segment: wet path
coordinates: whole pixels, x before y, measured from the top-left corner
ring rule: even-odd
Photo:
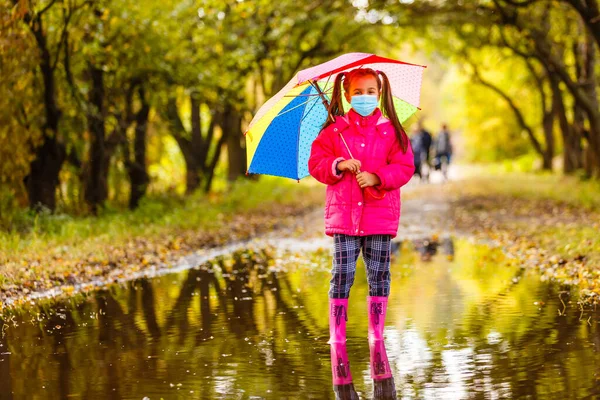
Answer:
[[[329,250],[295,251],[255,248],[216,258],[188,270],[153,278],[144,278],[6,320],[0,340],[0,399],[309,399],[331,399],[326,296],[328,286]],[[595,398],[600,394],[599,314],[568,303],[571,295],[511,265],[499,251],[458,240],[440,242],[437,253],[431,256],[433,246],[418,240],[396,253],[393,263],[393,282],[385,333],[388,354],[400,399],[496,399],[500,398],[561,399]],[[366,279],[362,263],[349,301],[348,348],[355,385],[362,398],[372,399],[366,331]],[[297,245],[311,245],[305,240]]]

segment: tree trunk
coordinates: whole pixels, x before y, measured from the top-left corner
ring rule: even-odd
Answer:
[[[586,169],[589,176],[600,178],[600,111],[598,102],[596,86],[597,86],[595,70],[596,66],[596,58],[597,54],[592,33],[584,30],[585,35],[585,39],[582,43],[580,52],[582,63],[578,78],[580,84],[584,89],[591,101],[593,106],[593,110],[588,110],[587,114],[590,128],[586,133],[587,143],[586,155],[587,164]],[[589,4],[594,7],[594,12],[598,12],[597,3],[594,1]],[[597,21],[594,26],[598,27]]]
[[[585,69],[593,72],[586,76],[586,80],[584,85],[573,80],[568,70],[565,66],[563,60],[555,56],[552,51],[552,45],[547,39],[546,35],[539,31],[532,31],[531,35],[534,40],[537,50],[542,58],[547,61],[550,73],[553,73],[562,80],[577,102],[584,111],[588,119],[590,128],[587,136],[588,150],[592,153],[588,163],[592,168],[593,172],[592,175],[597,175],[600,170],[600,165],[597,165],[600,158],[600,112],[596,95],[593,67],[595,63],[595,51],[588,38],[588,45],[586,49],[586,64]]]
[[[564,150],[564,174],[572,173],[584,166],[583,160],[584,154],[582,144],[582,140],[584,137],[585,113],[577,99],[574,99],[572,109],[573,121],[570,127],[566,121],[566,115],[561,116],[561,128],[563,132]],[[585,69],[586,63],[585,56],[586,50],[583,42],[575,40],[572,45],[572,51],[574,62],[576,75],[579,82],[584,81],[587,74]],[[577,29],[579,33],[578,37],[585,37],[585,27],[582,21],[577,22]],[[561,103],[563,109],[558,112],[565,114],[564,103]]]
[[[542,169],[550,171],[552,170],[552,164],[554,156],[555,143],[553,131],[554,119],[554,114],[551,112],[545,114],[543,120],[543,128],[546,145],[543,154],[542,161],[543,159]]]
[[[584,151],[583,165],[585,170],[586,175],[590,177],[600,178],[600,160],[588,142],[588,145]],[[590,133],[588,130],[584,130],[583,134],[585,139],[589,141],[589,137]]]
[[[201,101],[194,95],[190,95],[191,113],[190,119],[191,125],[191,139],[190,143],[192,152],[196,155],[196,164],[202,165],[203,161],[205,160],[208,147],[202,135],[201,112]]]
[[[580,15],[583,22],[585,23],[597,45],[600,46],[600,22],[598,19],[600,12],[597,0],[564,0],[575,8]]]
[[[563,155],[563,173],[568,174],[574,172],[578,167],[577,143],[579,139],[574,131],[567,118],[565,104],[564,106],[563,95],[559,85],[559,78],[554,74],[548,74],[552,93],[553,108],[553,113],[558,120],[563,141],[564,152]]]
[[[106,195],[105,200],[108,199],[109,186],[108,181],[112,157],[120,144],[126,142],[126,128],[122,126],[114,127],[114,130],[111,134],[107,139],[105,143],[104,160],[103,165],[102,176],[106,185]],[[125,124],[126,122],[120,120],[119,124]]]
[[[133,210],[138,207],[139,202],[146,192],[149,181],[149,177],[147,172],[146,159],[146,146],[147,128],[150,106],[145,96],[145,91],[143,87],[139,87],[138,91],[142,107],[137,113],[135,119],[136,124],[134,142],[134,159],[129,161],[128,170],[131,184],[130,195],[129,208]]]
[[[226,105],[223,115],[223,119],[221,125],[222,131],[226,131],[227,139],[228,161],[228,181],[235,181],[239,176],[244,176],[247,170],[246,165],[246,158],[244,142],[244,138],[241,129],[241,114],[232,105]]]
[[[206,159],[205,148],[205,143],[202,134],[201,117],[200,113],[201,101],[194,95],[190,95],[191,109],[191,139],[189,143],[190,149],[190,153],[186,162],[187,169],[186,174],[186,194],[190,194],[196,190],[200,185],[201,181],[201,167]]]
[[[29,175],[25,179],[30,207],[35,210],[47,209],[54,212],[56,206],[56,190],[59,184],[59,174],[66,156],[64,145],[58,142],[55,137],[51,137],[45,136],[43,144],[35,149],[35,159],[31,162]]]
[[[189,194],[196,190],[204,181],[204,188],[207,186],[206,180],[212,181],[208,183],[209,188],[213,179],[207,171],[211,171],[212,160],[208,160],[209,152],[211,146],[214,138],[215,128],[220,114],[213,110],[212,115],[208,129],[203,136],[200,113],[200,108],[201,102],[193,95],[190,96],[191,110],[191,131],[187,132],[179,115],[176,99],[173,97],[169,98],[165,113],[166,118],[169,122],[171,127],[171,134],[176,141],[184,158],[186,166],[186,194]],[[219,154],[221,145],[217,144],[215,148]]]
[[[204,190],[207,194],[211,189],[214,176],[214,172],[220,156],[222,149],[223,145],[227,142],[228,138],[228,131],[222,130],[222,134],[215,148],[213,156],[210,162],[206,166],[205,164],[204,173],[206,177],[204,184]]]
[[[555,151],[555,142],[553,130],[554,122],[554,114],[553,110],[555,102],[553,101],[549,109],[544,82],[544,77],[539,75],[531,61],[527,57],[523,60],[526,64],[530,73],[536,84],[540,97],[542,116],[542,125],[546,146],[543,150],[542,159],[542,170],[552,170],[552,163]],[[548,75],[546,70],[546,79]]]
[[[201,128],[199,110],[199,106],[192,102],[192,111],[191,115],[192,131],[191,135],[192,139],[187,138],[188,134],[179,115],[175,97],[169,97],[166,109],[166,116],[171,126],[171,134],[176,141],[184,158],[186,169],[186,194],[190,194],[198,188],[201,182],[201,178],[200,174],[203,161],[199,154],[197,154],[198,148],[202,148]],[[201,138],[194,137],[199,134]]]
[[[572,173],[579,169],[583,168],[583,161],[584,155],[582,143],[582,139],[584,135],[585,114],[576,101],[573,106],[573,122],[570,128],[571,135],[569,138],[563,137],[565,150],[564,159],[564,173]]]
[[[581,143],[581,139],[583,132],[577,129],[575,125],[569,125],[565,113],[561,111],[557,113],[559,120],[560,123],[564,149],[563,158],[563,172],[566,174],[571,174],[582,167],[583,151]]]
[[[90,64],[89,67],[89,72],[91,80],[91,89],[89,93],[89,101],[87,117],[89,130],[91,138],[88,161],[90,165],[86,171],[88,172],[85,183],[85,199],[89,206],[93,214],[97,214],[98,207],[102,205],[107,198],[108,194],[108,188],[107,177],[108,169],[105,165],[106,160],[105,147],[105,118],[106,114],[104,104],[104,78],[102,70]]]
[[[201,180],[199,173],[200,169],[196,164],[194,157],[184,157],[186,165],[186,195],[190,195],[200,186]]]
[[[88,159],[88,167],[84,169],[85,181],[85,199],[93,214],[97,214],[98,208],[108,199],[109,187],[108,178],[112,157],[118,145],[126,141],[126,131],[132,120],[130,113],[132,98],[137,83],[133,82],[126,95],[125,115],[118,113],[114,116],[117,120],[117,125],[109,136],[106,135],[106,109],[104,105],[105,93],[103,70],[90,64],[89,69],[92,84],[89,96],[89,101],[87,117],[89,131],[91,135],[91,140]]]
[[[44,208],[54,211],[56,207],[56,190],[59,184],[59,174],[66,157],[66,148],[63,142],[59,139],[58,128],[61,112],[58,106],[56,96],[56,85],[53,68],[51,62],[51,58],[42,24],[41,15],[27,24],[36,40],[39,52],[40,60],[39,64],[44,86],[43,93],[45,120],[43,128],[43,141],[41,145],[34,149],[35,158],[30,164],[30,173],[24,180],[27,190],[30,207],[37,210]]]

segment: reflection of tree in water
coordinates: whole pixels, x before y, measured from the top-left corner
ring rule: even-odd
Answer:
[[[117,300],[112,292],[107,290],[96,292],[95,296],[96,304],[96,310],[98,313],[98,340],[102,343],[118,343],[128,348],[135,346],[135,344],[144,339],[144,332],[136,326],[134,319],[134,312],[125,312],[121,303]]]
[[[70,348],[64,338],[72,333],[76,327],[72,312],[54,312],[47,320],[45,326],[45,330],[50,332],[60,330],[60,333],[51,335],[52,343],[52,355],[58,364],[58,377],[59,389],[58,393],[60,398],[67,398],[71,392],[69,375],[73,367],[70,361],[70,356],[69,352]]]
[[[123,394],[121,388],[124,382],[122,382],[127,366],[120,361],[120,355],[130,351],[135,352],[139,345],[145,343],[147,339],[147,334],[135,324],[135,316],[137,309],[137,302],[133,302],[131,298],[128,299],[128,304],[131,308],[124,311],[123,306],[116,298],[113,292],[107,290],[96,293],[96,309],[98,313],[98,339],[101,346],[105,347],[105,351],[99,356],[106,381],[101,387],[104,391],[105,398],[122,398]],[[129,283],[130,290],[135,283]],[[142,354],[137,351],[138,356]]]
[[[221,268],[224,277],[226,294],[232,306],[233,314],[225,313],[230,330],[239,338],[243,338],[256,334],[257,330],[254,320],[254,304],[255,300],[252,286],[250,282],[251,276],[256,277],[256,275],[263,276],[269,259],[266,252],[260,253],[236,252],[227,264],[224,258],[219,258],[218,263]]]
[[[198,369],[219,368],[221,364],[226,365],[234,359],[222,358],[221,354],[243,353],[242,363],[251,362],[269,366],[272,390],[280,384],[298,388],[300,378],[310,364],[321,369],[320,362],[310,350],[294,344],[294,335],[298,335],[298,331],[319,333],[316,323],[305,324],[311,314],[298,315],[301,309],[290,306],[285,298],[285,293],[293,293],[293,288],[286,275],[270,270],[271,258],[267,251],[257,252],[240,252],[228,257],[222,257],[188,271],[172,307],[163,311],[166,317],[162,332],[163,337],[167,331],[167,338],[176,337],[178,345],[199,346],[207,356],[199,358],[194,367]],[[142,280],[134,285],[143,298],[151,299],[153,295],[143,294],[153,290],[148,281]],[[256,321],[257,313],[267,313],[259,318],[268,318],[266,331],[259,332]],[[191,323],[189,318],[194,316],[194,296],[199,298],[199,320]],[[157,315],[151,306],[152,302],[144,302],[144,317]],[[149,329],[154,325],[155,336],[162,335],[157,323],[146,321]],[[265,310],[257,308],[256,298],[262,298],[261,305]],[[235,380],[250,382],[241,373]],[[193,343],[186,341],[191,336],[196,337]],[[233,335],[238,341],[232,342],[228,335]],[[261,339],[261,344],[250,343]],[[134,311],[130,305],[130,314]],[[209,374],[218,373],[209,370]],[[296,374],[289,374],[296,369]]]
[[[496,339],[487,336],[492,331],[502,317],[494,301],[507,294],[506,290],[490,301],[480,304],[465,315],[462,325],[463,329],[454,331],[454,337],[447,339],[450,344],[464,343],[468,346],[453,346],[450,351],[471,349],[462,354],[464,385],[472,390],[472,398],[488,398],[489,391],[493,390],[502,397],[519,398],[583,398],[597,392],[598,383],[590,367],[599,363],[598,353],[590,344],[600,339],[600,333],[595,323],[590,326],[584,323],[588,316],[581,322],[579,314],[572,309],[565,315],[545,311],[534,317],[521,315],[506,315],[507,320],[520,324],[517,333]],[[425,369],[426,381],[443,388],[449,375],[448,365],[444,364],[442,354],[447,350],[437,341],[437,337],[430,336],[425,338],[432,352],[432,358]],[[561,308],[558,300],[559,290],[552,286],[545,286],[545,293],[540,293],[550,311]],[[594,312],[593,320],[598,320],[598,313]],[[588,390],[592,385],[597,387],[592,391]],[[417,392],[422,388],[414,388]]]
[[[147,327],[150,334],[154,339],[158,339],[160,337],[161,333],[157,320],[155,308],[155,298],[153,289],[152,285],[150,281],[146,279],[140,279],[140,285],[142,293],[142,304],[144,315],[144,319],[146,322]]]
[[[302,375],[310,371],[319,371],[322,367],[320,361],[308,347],[299,345],[297,338],[309,332],[318,335],[322,334],[310,313],[300,314],[300,310],[304,310],[301,299],[294,299],[295,307],[291,306],[285,298],[285,294],[295,293],[286,273],[279,273],[269,268],[272,258],[266,250],[260,252],[239,252],[229,259],[221,258],[217,262],[223,272],[226,290],[225,294],[233,310],[231,314],[225,313],[230,331],[241,339],[258,335],[264,337],[260,345],[251,346],[250,358],[269,366],[269,374],[272,378],[270,385],[275,393],[279,385],[300,390]],[[258,332],[256,321],[258,310],[256,300],[259,296],[263,300],[266,314],[260,317],[268,319],[268,326],[272,328],[269,332]],[[331,388],[325,387],[323,393],[329,394]],[[265,340],[265,336],[272,336],[272,340]]]
[[[579,320],[579,314],[572,312],[562,316],[554,313],[540,313],[539,319],[529,319],[529,325],[521,336],[510,340],[510,346],[517,352],[511,352],[509,357],[501,357],[498,351],[493,352],[493,362],[500,365],[504,364],[508,371],[518,372],[511,375],[511,389],[514,396],[518,398],[539,394],[540,387],[556,392],[561,392],[577,398],[588,394],[577,381],[585,377],[592,378],[593,374],[589,373],[589,365],[598,365],[589,359],[598,358],[597,351],[591,351],[586,340],[581,340],[587,337],[598,336],[597,324],[591,327]],[[557,300],[559,293],[556,287],[546,286],[545,299]],[[572,358],[575,353],[581,358],[580,362],[573,362]],[[585,335],[581,335],[582,329],[587,331]],[[584,381],[593,382],[586,379]]]
[[[176,347],[190,355],[203,347],[200,359],[192,358],[184,368],[192,368],[201,376],[218,374],[231,361],[245,363],[249,361],[268,367],[272,391],[281,383],[297,387],[305,365],[319,366],[310,350],[296,345],[292,336],[297,330],[307,331],[311,330],[298,315],[297,310],[287,304],[279,280],[281,275],[269,269],[270,257],[267,252],[241,252],[227,258],[223,257],[188,271],[172,303],[168,301],[169,294],[160,280],[139,279],[119,287],[94,292],[87,302],[59,313],[48,310],[42,313],[43,324],[36,338],[22,337],[18,339],[37,345],[41,354],[19,352],[22,359],[12,376],[33,375],[42,378],[46,387],[44,394],[56,398],[65,398],[70,395],[82,395],[87,398],[126,398],[136,380],[142,388],[144,380],[181,380],[181,375],[175,378],[164,372],[164,363],[174,363],[166,351]],[[11,386],[8,361],[0,364],[2,369],[3,389]],[[257,311],[268,324],[259,331],[256,323]],[[23,390],[32,397],[41,386],[23,386]],[[240,387],[251,382],[241,374],[234,377]],[[265,309],[257,310],[256,301],[260,296]],[[242,358],[228,359],[220,356],[227,353],[238,353],[231,356]],[[194,307],[194,297],[199,299],[199,315]],[[6,347],[12,330],[2,341]],[[288,354],[297,347],[299,354]],[[288,375],[294,370],[301,372],[296,375]],[[191,322],[196,314],[200,318]],[[160,312],[156,304],[161,304]],[[210,388],[202,388],[208,393]]]
[[[1,317],[0,320],[0,399],[12,400],[13,398],[11,376],[10,377],[11,365],[11,357],[9,348],[8,336],[5,332],[5,323]]]

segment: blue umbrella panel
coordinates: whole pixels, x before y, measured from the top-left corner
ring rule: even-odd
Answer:
[[[316,89],[309,84],[297,95],[285,98],[281,100],[290,102],[274,117],[261,136],[250,162],[248,172],[286,177],[298,180],[309,175],[308,162],[312,143],[320,131],[327,117],[327,111]]]

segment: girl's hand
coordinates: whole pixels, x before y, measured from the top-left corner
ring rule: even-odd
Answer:
[[[360,187],[362,188],[379,185],[381,182],[378,176],[374,174],[367,172],[361,172],[356,175],[356,177]]]
[[[346,160],[342,161],[337,164],[337,169],[340,171],[348,171],[352,172],[356,174],[356,173],[360,172],[361,163],[359,160],[353,159],[349,159],[351,160]]]

